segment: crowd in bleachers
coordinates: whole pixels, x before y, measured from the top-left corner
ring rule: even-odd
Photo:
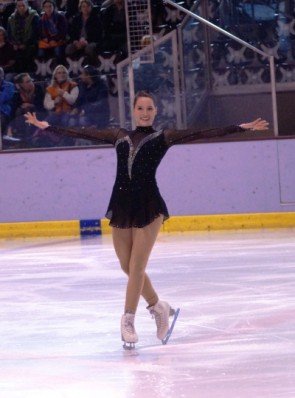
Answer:
[[[99,61],[98,56],[107,52],[118,53],[121,58],[127,56],[127,39],[124,0],[58,0],[37,0],[33,1],[23,0],[3,0],[0,6],[0,65],[6,73],[11,72],[35,72],[39,62],[48,59],[52,59],[54,64],[67,64],[67,57],[78,60],[83,54],[85,64],[98,65]],[[153,32],[161,34],[174,28],[180,21],[169,12],[169,6],[164,6],[163,0],[151,0]]]
[[[4,79],[4,71],[0,67],[0,94],[1,124],[4,148],[12,146],[17,147],[47,147],[73,145],[79,144],[79,142],[37,130],[25,122],[23,115],[27,112],[35,112],[39,118],[47,120],[49,123],[61,126],[90,126],[94,125],[100,128],[106,127],[109,123],[110,112],[108,98],[108,89],[104,78],[97,74],[95,67],[89,65],[83,66],[79,78],[74,80],[70,77],[68,69],[63,65],[58,65],[53,72],[51,80],[45,88],[39,82],[35,83],[28,71],[16,75],[13,83]]]
[[[0,7],[0,96],[1,130],[4,147],[20,142],[24,147],[74,144],[62,142],[59,137],[43,137],[41,133],[24,124],[22,115],[27,111],[36,111],[41,118],[63,125],[94,125],[104,126],[108,124],[109,110],[107,99],[107,92],[110,88],[105,75],[115,74],[115,64],[127,56],[127,33],[124,0],[14,0],[2,0]],[[169,6],[165,5],[162,0],[151,0],[153,33],[160,36],[172,30],[180,21],[179,16],[169,12]],[[103,112],[96,112],[98,105]],[[190,6],[189,1],[183,5]]]
[[[18,146],[25,147],[65,145],[57,136],[45,137],[24,124],[22,115],[27,110],[36,110],[40,117],[55,123],[81,126],[93,124],[103,126],[110,124],[110,114],[117,104],[109,109],[110,96],[114,99],[117,93],[116,64],[127,56],[127,32],[124,0],[0,0],[0,136],[5,137],[3,147]],[[275,58],[277,82],[294,82],[295,58],[294,1],[277,1],[271,0],[267,2],[250,0],[231,1],[227,0],[207,0],[208,19],[217,25],[227,29]],[[211,30],[207,38],[210,42],[210,49],[214,86],[270,83],[270,74],[265,57],[255,56],[239,43]],[[204,61],[205,55],[203,29],[193,22],[184,33],[184,74],[188,76],[189,86],[195,90],[202,89],[205,80]],[[173,83],[169,77],[169,52],[160,50],[156,57],[163,57],[163,61],[143,65],[139,71],[134,70],[135,89],[145,89],[154,93],[160,88],[173,96]],[[159,38],[176,27],[182,18],[182,13],[160,0],[151,0],[153,35]],[[189,9],[195,0],[175,0]],[[111,118],[112,125],[117,123],[116,118]],[[138,15],[138,20],[142,22],[142,15]],[[141,74],[144,68],[144,80]],[[104,115],[98,110],[103,109]],[[99,96],[94,95],[98,90]]]

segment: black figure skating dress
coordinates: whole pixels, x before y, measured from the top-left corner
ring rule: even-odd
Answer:
[[[111,226],[119,228],[141,228],[149,224],[160,215],[163,215],[165,221],[169,216],[166,205],[160,194],[155,177],[157,168],[167,151],[172,145],[189,142],[197,139],[222,136],[244,130],[238,126],[230,126],[225,128],[197,131],[193,129],[183,130],[162,130],[156,131],[151,127],[138,127],[132,132],[120,128],[116,129],[98,130],[94,128],[67,129],[49,126],[44,132],[48,130],[58,134],[64,134],[79,138],[84,138],[111,144],[116,147],[117,157],[117,174],[106,216],[110,221]]]

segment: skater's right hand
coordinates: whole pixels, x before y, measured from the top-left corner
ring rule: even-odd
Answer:
[[[39,121],[36,116],[36,114],[35,112],[31,113],[32,112],[28,112],[24,114],[25,120],[26,118],[25,123],[26,123],[30,125],[31,124],[41,129],[45,129],[45,128],[49,127],[49,123],[46,121]]]

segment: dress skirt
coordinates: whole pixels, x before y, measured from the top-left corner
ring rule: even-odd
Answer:
[[[165,202],[159,192],[158,187],[154,184],[136,185],[132,184],[132,186],[122,188],[122,187],[115,184],[107,211],[106,216],[110,221],[110,226],[118,228],[142,228],[148,225],[161,215],[165,216],[163,222],[169,218],[169,214]]]

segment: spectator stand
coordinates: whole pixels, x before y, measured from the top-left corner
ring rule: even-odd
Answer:
[[[288,83],[290,89],[290,83],[295,82],[295,64],[294,59],[295,49],[295,26],[294,3],[291,7],[291,1],[260,1],[250,0],[246,2],[237,0],[230,2],[226,0],[220,1],[210,0],[209,14],[208,18],[214,23],[227,29],[264,52],[274,57],[276,66],[276,77],[279,88],[284,89],[280,83]],[[213,34],[211,38],[211,46],[213,61],[213,68],[216,76],[227,75],[227,85],[248,85],[269,83],[270,79],[270,73],[267,63],[267,58],[258,54],[251,55],[247,49],[218,34]]]
[[[79,56],[68,55],[57,59],[54,53],[49,51],[46,55],[41,57],[36,54],[32,58],[32,65],[28,71],[35,85],[41,89],[44,96],[47,88],[50,83],[54,70],[58,64],[65,65],[72,80],[79,83],[81,75],[85,66],[90,64],[95,68],[98,74],[106,81],[109,95],[110,115],[110,126],[119,126],[118,101],[118,90],[117,65],[125,59],[127,55],[127,38],[125,33],[125,41],[119,46],[113,46],[116,41],[106,40],[111,38],[104,32],[104,39],[99,41],[105,45],[97,48],[95,56],[91,59],[83,54]],[[145,73],[146,79],[142,77],[141,72],[135,69],[136,81],[136,87],[143,87],[150,91],[155,92],[158,90],[160,85],[170,95],[173,90],[171,74],[171,59],[172,49],[164,46],[157,54],[157,59],[155,64],[145,64]],[[170,32],[173,27],[173,23],[171,23],[171,13],[167,12],[166,7],[161,0],[151,0],[151,9],[152,31],[146,35],[145,41],[139,43],[140,47],[149,45],[152,40],[159,38]],[[59,13],[65,15],[70,24],[77,14],[78,0],[69,0],[66,2],[61,0],[56,2],[59,8]],[[105,2],[98,1],[93,1],[93,13],[99,18],[103,18],[115,1]],[[30,4],[42,17],[41,1],[31,1]],[[145,18],[144,13],[139,13],[136,17],[135,24],[143,24]],[[172,114],[172,107],[169,111],[169,104],[164,101],[163,106],[167,115]],[[15,127],[11,131],[11,136],[20,136]],[[19,143],[19,146],[29,148],[28,141]],[[11,81],[17,75],[17,71],[13,71],[10,77]],[[11,11],[14,11],[15,3],[10,3]],[[176,26],[176,19],[174,18],[172,22],[174,21]],[[36,145],[32,143],[32,148]],[[112,46],[107,45],[111,42]]]

